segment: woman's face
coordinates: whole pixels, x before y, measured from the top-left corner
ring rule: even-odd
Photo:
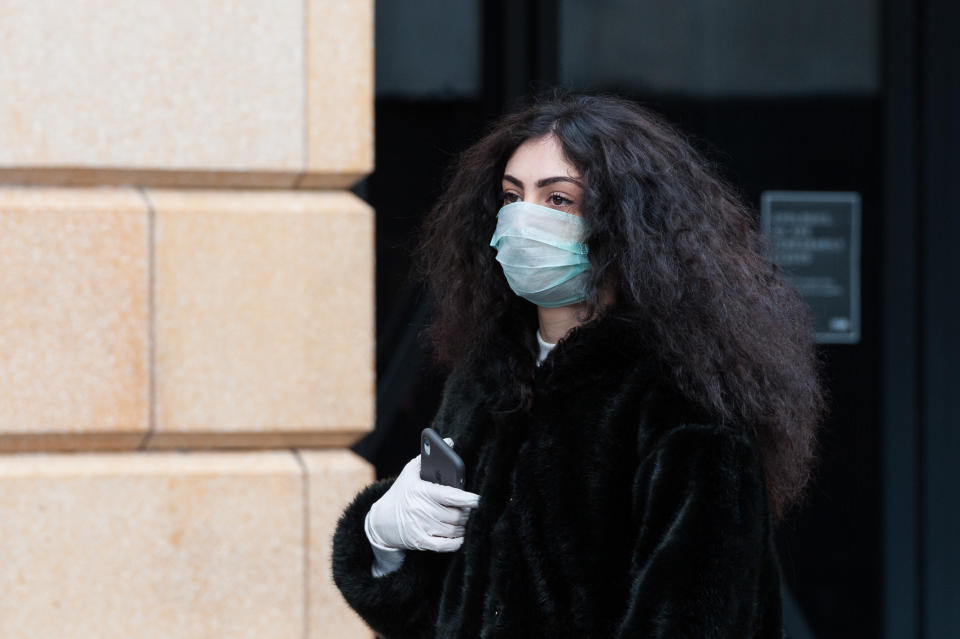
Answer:
[[[528,140],[519,146],[510,158],[505,168],[502,183],[504,194],[503,205],[521,201],[537,204],[582,217],[580,206],[583,193],[583,185],[579,174],[576,169],[564,156],[560,142],[551,133],[544,136]]]

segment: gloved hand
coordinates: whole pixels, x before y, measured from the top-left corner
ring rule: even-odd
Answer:
[[[472,509],[477,507],[479,498],[476,494],[422,480],[420,476],[420,455],[408,462],[389,490],[371,506],[364,526],[370,541],[388,548],[453,552],[462,545],[466,522]],[[444,440],[452,445],[452,440]]]

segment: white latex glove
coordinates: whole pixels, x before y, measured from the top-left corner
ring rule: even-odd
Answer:
[[[476,494],[422,480],[420,476],[420,456],[418,455],[407,463],[389,490],[371,506],[365,522],[366,533],[373,544],[394,549],[428,550],[438,552],[453,552],[462,546],[466,522],[472,509],[477,507],[479,498]],[[452,440],[445,440],[451,446]]]

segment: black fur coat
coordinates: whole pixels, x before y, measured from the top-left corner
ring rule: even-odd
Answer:
[[[449,376],[434,427],[443,436],[452,437],[467,469],[465,489],[480,494],[480,503],[468,522],[462,549],[450,554],[408,551],[400,570],[377,579],[370,574],[373,556],[362,527],[367,510],[391,485],[390,479],[374,483],[361,492],[341,516],[334,538],[333,574],[346,600],[374,630],[387,637],[524,637],[761,638],[782,638],[779,574],[763,480],[755,445],[747,434],[711,423],[664,385],[665,378],[627,321],[604,317],[574,330],[534,372],[531,409],[510,411],[516,356],[532,346],[504,342],[468,359]],[[535,353],[523,352],[532,365]]]

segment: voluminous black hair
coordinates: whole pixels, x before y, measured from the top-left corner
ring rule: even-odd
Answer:
[[[803,493],[815,453],[815,432],[825,404],[816,371],[816,361],[807,309],[795,292],[780,279],[777,267],[765,257],[756,219],[683,136],[654,113],[630,101],[610,96],[554,94],[497,121],[485,136],[461,154],[438,201],[425,220],[417,261],[436,305],[435,321],[427,331],[439,362],[454,365],[472,348],[482,348],[511,316],[530,316],[532,305],[513,295],[488,243],[496,225],[496,213],[502,205],[502,178],[507,160],[525,140],[555,135],[568,161],[576,167],[586,188],[579,208],[589,225],[588,243],[591,274],[587,315],[610,312],[633,318],[680,391],[725,422],[753,430],[759,446],[770,500],[779,515]],[[613,307],[604,308],[605,292],[614,291]],[[515,381],[521,387],[531,381],[519,375]]]

